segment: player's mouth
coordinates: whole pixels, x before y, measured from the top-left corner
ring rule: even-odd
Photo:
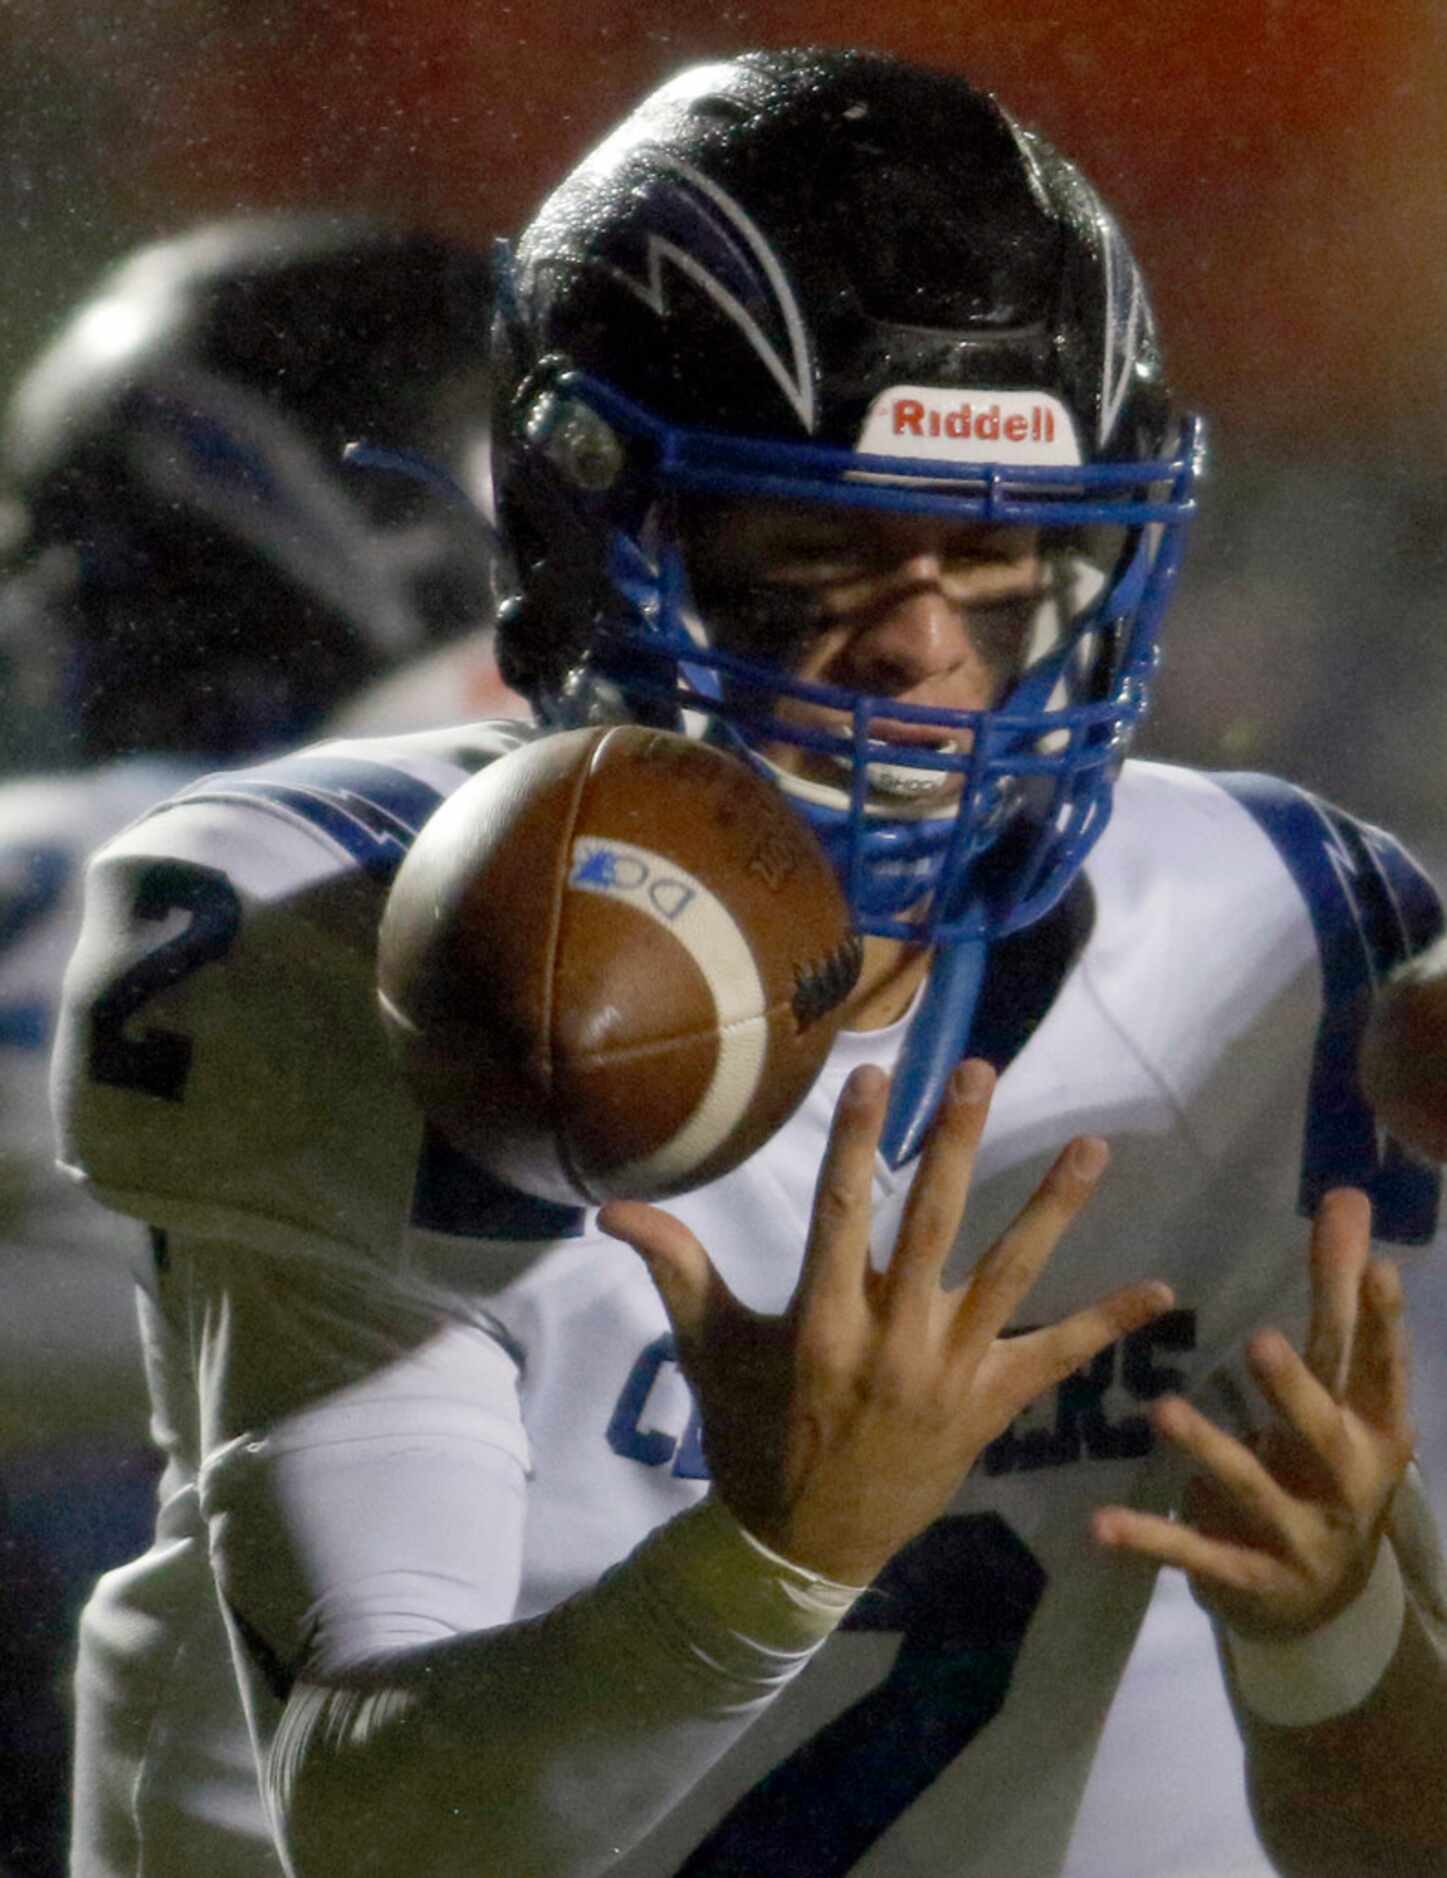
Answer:
[[[959,771],[883,760],[870,760],[866,766],[871,797],[901,803],[918,803],[936,800],[943,802],[959,794],[961,779]],[[847,784],[853,769],[852,758],[840,756],[827,759]],[[959,746],[951,740],[932,740],[929,744],[920,746],[944,755],[955,755]]]
[[[943,734],[939,724],[903,720],[881,715],[869,719],[866,731],[867,806],[882,814],[939,814],[954,805],[964,789],[965,775],[957,760],[968,753],[973,738],[967,728]],[[791,744],[774,750],[774,761],[802,782],[834,794],[851,789],[855,765],[852,726],[846,714],[813,706],[790,714],[794,721],[837,735],[840,745],[830,752]],[[926,760],[931,755],[952,760],[938,767]]]

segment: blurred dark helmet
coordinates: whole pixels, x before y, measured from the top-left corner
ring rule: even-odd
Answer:
[[[139,250],[106,275],[18,383],[0,437],[0,457],[12,502],[0,597],[0,690],[11,693],[5,712],[48,713],[55,765],[147,751],[224,760],[305,737],[348,692],[492,616],[492,566],[486,508],[490,262],[442,240],[354,218],[307,214],[220,221]],[[349,441],[416,454],[444,473],[430,480],[343,460]]]

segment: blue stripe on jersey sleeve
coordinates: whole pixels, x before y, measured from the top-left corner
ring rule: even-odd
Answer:
[[[1309,1090],[1299,1200],[1303,1213],[1313,1213],[1323,1193],[1336,1184],[1362,1187],[1372,1198],[1376,1236],[1403,1244],[1425,1244],[1435,1233],[1440,1193],[1440,1175],[1410,1158],[1380,1131],[1357,1083],[1357,1054],[1372,991],[1391,971],[1435,939],[1443,930],[1443,909],[1435,887],[1394,838],[1278,778],[1226,772],[1211,778],[1250,813],[1276,847],[1311,915],[1322,965],[1324,1010],[1316,1042]]]
[[[207,775],[164,807],[198,803],[256,803],[299,821],[323,833],[372,877],[384,881],[392,876],[423,825],[444,799],[442,793],[408,773],[377,762],[339,757],[299,755],[245,770]]]

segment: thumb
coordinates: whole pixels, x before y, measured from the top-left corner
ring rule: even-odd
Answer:
[[[600,1229],[632,1247],[643,1260],[681,1345],[693,1344],[702,1334],[710,1305],[727,1292],[701,1243],[681,1221],[663,1210],[638,1201],[612,1201],[601,1207],[597,1219]]]

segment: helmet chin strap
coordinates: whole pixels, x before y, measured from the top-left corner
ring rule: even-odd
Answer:
[[[918,1010],[908,1029],[892,1081],[880,1151],[891,1166],[898,1169],[916,1155],[940,1105],[950,1075],[967,1052],[988,956],[988,942],[982,938],[965,938],[940,949],[932,964]]]
[[[972,935],[938,947],[918,1009],[905,1037],[893,1077],[880,1150],[891,1167],[900,1168],[918,1154],[942,1100],[949,1077],[968,1052],[988,960],[990,940]],[[1073,636],[1037,664],[1011,700],[1016,707],[1042,708],[1062,678],[1074,644]],[[973,927],[985,926],[985,906],[977,892],[966,897],[965,910]],[[1077,624],[1077,632],[1095,630],[1100,622],[1088,619]]]

